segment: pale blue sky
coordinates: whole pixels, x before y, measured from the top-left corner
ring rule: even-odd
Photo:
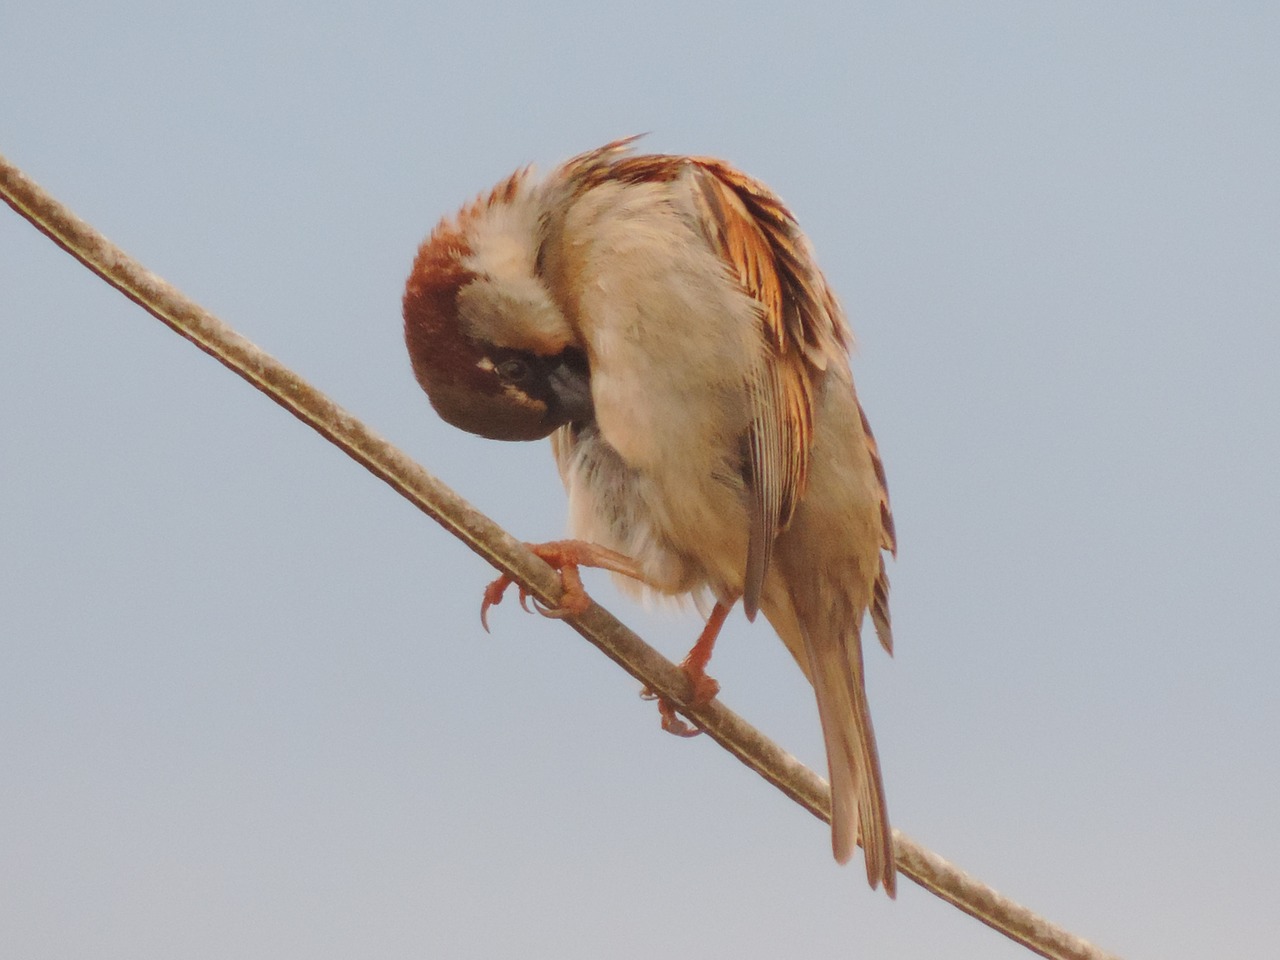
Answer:
[[[646,149],[721,155],[772,185],[800,216],[860,338],[854,371],[885,456],[902,545],[893,573],[897,658],[869,649],[871,691],[894,825],[1016,898],[1125,957],[1269,956],[1275,951],[1280,773],[1277,369],[1280,335],[1280,8],[1273,3],[1050,3],[772,4],[286,5],[11,4],[0,13],[0,150],[116,241],[327,392],[526,540],[559,535],[564,501],[545,445],[501,445],[462,435],[437,421],[412,379],[400,336],[399,293],[416,245],[437,219],[521,164],[554,162],[617,136],[651,130]],[[826,829],[707,742],[668,738],[631,680],[564,627],[502,606],[485,636],[476,615],[489,568],[351,462],[0,208],[0,929],[6,957],[383,957],[1022,958],[1029,954],[907,883],[894,904],[830,861]],[[812,694],[767,626],[734,616],[712,665],[727,702],[808,762],[822,765]],[[698,630],[692,614],[643,613],[591,574],[595,595],[669,654],[680,655]]]

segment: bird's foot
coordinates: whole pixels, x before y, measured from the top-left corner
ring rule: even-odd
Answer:
[[[706,673],[704,665],[686,659],[681,664],[681,668],[686,675],[693,690],[693,699],[692,706],[697,707],[704,706],[717,696],[720,690],[720,684]]]
[[[584,588],[579,570],[580,566],[598,567],[643,581],[644,577],[635,563],[624,555],[588,542],[575,540],[565,540],[536,544],[525,544],[531,551],[560,573],[562,590],[558,606],[551,608],[545,607],[534,598],[534,605],[538,612],[547,617],[560,618],[579,615],[589,607],[591,600]],[[508,574],[503,574],[488,585],[484,592],[481,610],[481,623],[488,632],[487,615],[489,608],[501,602],[506,591],[515,581]],[[532,612],[527,604],[531,596],[523,586],[517,585],[520,605],[527,612]]]
[[[692,690],[691,707],[696,708],[704,706],[714,699],[720,689],[720,684],[706,673],[704,663],[699,663],[692,653],[679,665],[688,679]],[[702,731],[687,723],[677,715],[675,704],[669,699],[658,694],[650,688],[645,688],[640,695],[645,699],[656,700],[660,716],[661,727],[665,731],[674,735],[688,738],[699,735]]]
[[[732,603],[717,601],[697,641],[680,666],[689,681],[692,692],[690,706],[694,708],[704,706],[716,697],[720,689],[719,683],[706,674],[706,670],[718,635],[726,619]],[[700,731],[691,727],[677,716],[674,703],[647,687],[642,693],[642,697],[657,700],[662,729],[672,734],[684,737],[696,736]]]

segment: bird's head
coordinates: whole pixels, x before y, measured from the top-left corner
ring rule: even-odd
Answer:
[[[523,170],[436,227],[417,253],[403,299],[406,342],[416,377],[442,419],[459,428],[494,440],[540,440],[564,424],[589,422],[593,417],[588,364],[573,329],[539,274],[539,251],[544,239],[539,190]]]

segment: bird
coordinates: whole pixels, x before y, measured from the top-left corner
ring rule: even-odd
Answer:
[[[438,224],[417,250],[403,296],[404,335],[414,375],[443,421],[481,437],[510,441],[549,440],[568,498],[570,540],[530,546],[563,576],[562,613],[578,613],[589,604],[577,571],[580,565],[608,568],[629,594],[693,598],[710,615],[684,666],[698,704],[714,698],[720,687],[705,669],[724,619],[739,599],[750,621],[762,611],[814,688],[828,765],[833,855],[845,864],[861,836],[868,883],[896,895],[896,865],[881,770],[866,691],[860,629],[868,612],[882,647],[893,654],[885,554],[896,556],[896,536],[882,461],[849,369],[853,334],[793,214],[767,186],[712,157],[637,153],[631,136],[573,157],[543,176],[523,167]],[[659,701],[664,728],[689,734],[669,702]],[[511,582],[501,577],[486,589],[481,618]]]

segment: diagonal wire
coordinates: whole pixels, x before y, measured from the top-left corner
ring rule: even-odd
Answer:
[[[14,210],[98,276],[339,447],[548,607],[556,607],[561,590],[558,576],[541,559],[402,452],[297,375],[125,253],[66,208],[0,155],[0,195]],[[703,707],[690,708],[691,689],[683,672],[594,602],[584,614],[565,619],[574,629],[644,685],[671,700],[718,744],[823,822],[830,820],[828,783],[717,700]],[[895,829],[893,833],[898,870],[922,887],[1032,951],[1051,960],[1119,960],[992,889]]]

